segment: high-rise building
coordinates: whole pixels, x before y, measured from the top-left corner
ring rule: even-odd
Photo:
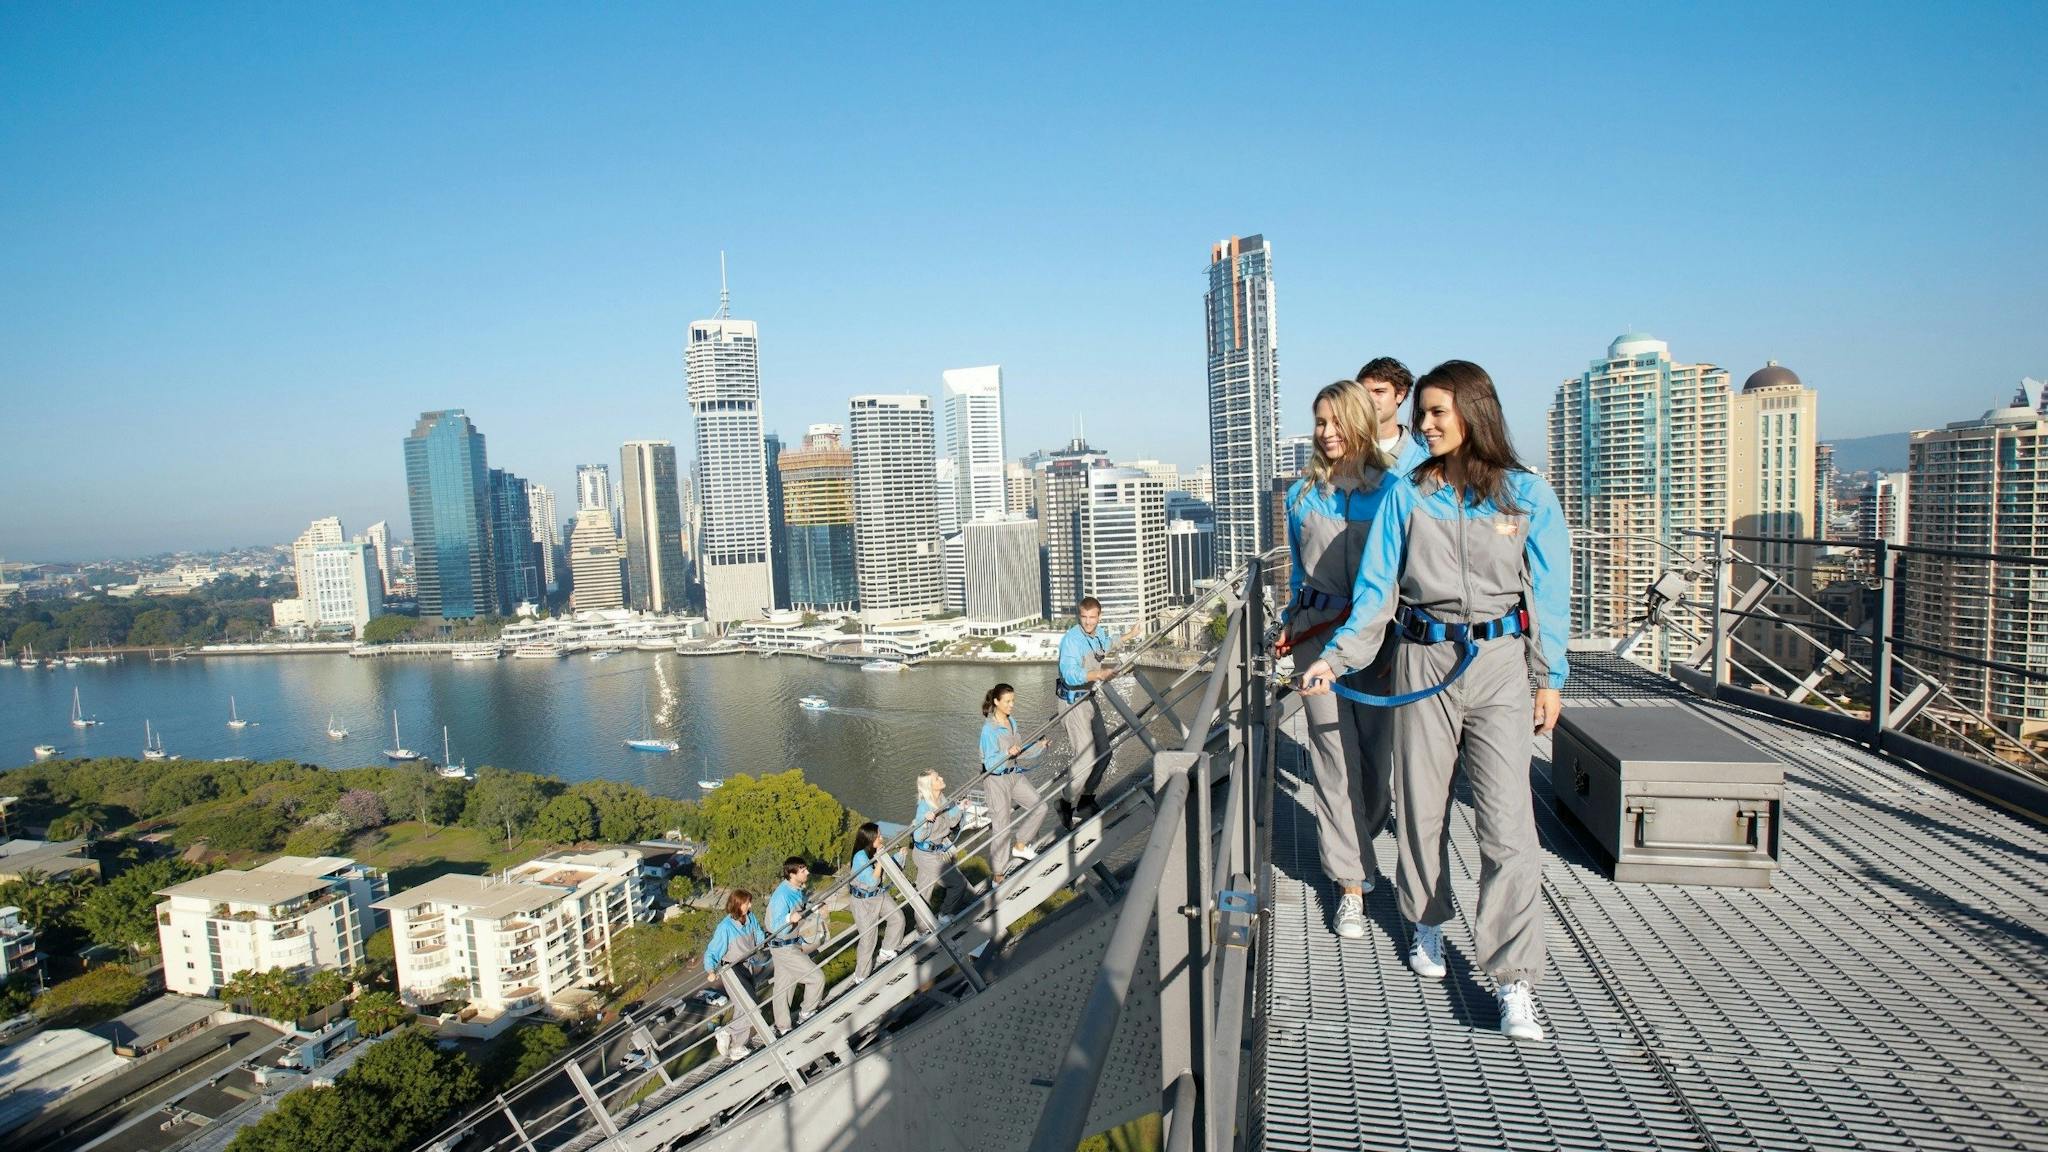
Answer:
[[[1183,477],[1182,490],[1213,508],[1215,490],[1211,465],[1205,464],[1198,467],[1194,472]]]
[[[1005,462],[1005,506],[1007,513],[1013,516],[1035,516],[1035,507],[1033,503],[1033,471],[1020,461],[1013,460]]]
[[[1061,450],[1043,457],[1035,468],[1035,502],[1045,557],[1045,617],[1051,621],[1072,615],[1078,598],[1083,594],[1079,547],[1081,509],[1088,499],[1088,475],[1091,470],[1112,467],[1109,456],[1089,448],[1085,441],[1077,437]]]
[[[849,424],[854,470],[856,574],[862,618],[872,624],[934,615],[942,608],[943,596],[935,460],[936,433],[930,397],[921,395],[861,395],[851,399]]]
[[[1869,538],[1884,540],[1893,545],[1906,545],[1909,535],[1908,513],[1910,488],[1910,473],[1901,471],[1879,474],[1872,487],[1871,499],[1867,502],[1872,511],[1872,523],[1863,535]]]
[[[1818,537],[1826,534],[1825,523],[1817,520],[1826,504],[1816,493],[1818,396],[1790,370],[1773,361],[1749,376],[1740,392],[1730,398],[1729,451],[1729,507],[1732,530],[1738,534],[1777,537]],[[1772,611],[1795,620],[1811,620],[1811,613],[1794,591],[1810,594],[1814,589],[1815,547],[1781,542],[1740,544],[1740,549],[1792,587],[1768,593],[1763,603]],[[1792,672],[1803,675],[1821,654],[1790,630],[1758,619],[1740,622],[1738,632],[1746,644]],[[1738,596],[1758,577],[1754,569],[1742,564],[1730,576]]]
[[[1270,480],[1279,473],[1278,446],[1279,441],[1277,327],[1271,244],[1260,235],[1233,238],[1212,247],[1205,300],[1206,316],[1210,455],[1215,490],[1210,500],[1217,512],[1216,540],[1219,564],[1227,571],[1239,567],[1279,539],[1269,515],[1267,494]]]
[[[1315,448],[1313,436],[1307,435],[1298,435],[1284,438],[1280,441],[1279,462],[1279,475],[1287,479],[1302,476],[1313,461]]]
[[[692,322],[688,331],[687,364],[688,397],[695,424],[695,462],[701,522],[697,545],[697,567],[703,585],[707,618],[718,625],[755,618],[775,605],[756,323],[730,318],[723,296],[717,318]]]
[[[2036,557],[2048,555],[2048,414],[2030,406],[2033,396],[2024,386],[2009,405],[1937,430],[1915,431],[1910,438],[1906,541],[1913,547]],[[1898,557],[1898,594],[1903,637],[1908,643],[1957,651],[1974,660],[2037,669],[2048,660],[2048,568],[1942,555],[1908,554]],[[1942,682],[1966,708],[1983,712],[2006,731],[2025,736],[2048,727],[2048,685],[2008,671],[1967,663],[1915,649],[1901,655]]]
[[[1815,474],[1813,523],[1817,537],[1826,538],[1831,536],[1836,517],[1836,506],[1834,490],[1837,476],[1834,458],[1834,446],[1830,443],[1816,443],[1814,476]]]
[[[273,622],[280,627],[328,629],[346,628],[358,637],[367,621],[383,613],[384,586],[377,567],[375,547],[366,539],[346,540],[339,517],[328,517],[313,521],[306,532],[296,539],[292,547],[297,596],[272,602]]]
[[[525,603],[540,604],[546,598],[540,557],[534,539],[530,501],[525,480],[505,470],[491,469],[489,475],[493,521],[493,540],[499,613],[509,615]]]
[[[959,476],[960,470],[957,462],[952,456],[941,456],[935,462],[935,476],[938,524],[941,537],[956,533],[964,517],[960,504]]]
[[[672,443],[663,439],[627,441],[621,448],[621,490],[628,571],[627,590],[630,605],[638,611],[674,614],[683,610],[687,597],[688,579],[682,549],[681,507],[677,489],[677,459]]]
[[[967,594],[966,542],[964,532],[956,531],[941,538],[943,577],[943,604],[945,611],[964,614],[966,610]]]
[[[788,535],[784,508],[781,473],[777,463],[785,447],[778,434],[768,433],[764,438],[764,454],[770,523],[770,564],[774,607],[786,610],[791,605],[788,560]]]
[[[1192,603],[1198,592],[1198,584],[1214,577],[1214,536],[1213,521],[1201,522],[1189,519],[1170,518],[1167,523],[1167,538],[1169,567],[1168,594],[1171,601],[1180,604]]]
[[[576,611],[624,607],[624,546],[613,530],[610,510],[603,508],[580,508],[577,513],[569,544],[569,565],[572,581],[571,606]]]
[[[312,521],[307,530],[295,539],[292,548],[295,580],[298,586],[298,596],[304,598],[309,595],[310,571],[309,567],[313,551],[321,545],[341,544],[346,538],[340,518],[331,516]]]
[[[492,615],[498,607],[495,554],[492,544],[492,512],[485,438],[461,409],[424,412],[405,442],[408,495],[415,549],[414,581],[420,616],[461,619]]]
[[[596,508],[609,512],[613,506],[612,488],[608,465],[600,463],[579,465],[576,472],[577,480],[577,510]]]
[[[1154,459],[1141,459],[1117,463],[1117,467],[1129,468],[1141,471],[1160,481],[1165,490],[1170,493],[1183,490],[1181,473],[1179,466]]]
[[[557,566],[563,558],[559,555],[561,543],[557,521],[556,503],[552,491],[543,485],[529,480],[527,487],[530,520],[534,542],[539,550],[543,590],[551,596],[559,592],[560,588]]]
[[[850,610],[857,602],[852,451],[843,445],[841,426],[831,424],[810,425],[800,448],[784,450],[777,461],[787,544],[791,607],[808,611]]]
[[[393,569],[391,561],[391,546],[387,521],[380,521],[371,525],[365,532],[365,540],[372,546],[380,579],[380,586],[388,591],[392,585]]]
[[[1561,383],[1548,414],[1549,475],[1575,539],[1572,580],[1574,635],[1625,638],[1644,609],[1647,590],[1674,558],[1664,545],[1697,557],[1711,550],[1711,543],[1684,534],[1686,530],[1725,530],[1729,524],[1729,374],[1712,364],[1677,364],[1664,341],[1643,334],[1625,334],[1612,342],[1605,357],[1591,362],[1585,374]],[[1654,631],[1635,651],[1636,658],[1661,667],[1666,657],[1663,635]]]
[[[1169,579],[1164,490],[1158,480],[1131,468],[1095,468],[1086,473],[1087,495],[1080,512],[1080,551],[1083,591],[1101,601],[1103,622],[1115,628],[1149,632],[1169,603]]]
[[[955,462],[956,520],[962,523],[983,517],[1003,514],[1007,509],[1001,367],[992,366],[947,370],[942,375],[942,402],[945,427],[941,451]]]
[[[348,972],[367,960],[367,942],[384,920],[374,906],[389,890],[385,874],[342,857],[309,857],[285,855],[247,870],[224,869],[158,891],[166,899],[155,907],[166,990],[176,993],[211,997],[241,971],[329,969]]]
[[[971,634],[999,636],[1025,628],[1040,619],[1041,600],[1038,526],[1029,519],[1005,515],[968,521],[960,533],[964,562],[964,608]]]

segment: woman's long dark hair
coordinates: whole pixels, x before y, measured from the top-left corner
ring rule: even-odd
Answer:
[[[872,860],[878,853],[881,838],[878,823],[868,822],[861,825],[857,830],[854,845],[855,852],[866,852]]]
[[[996,703],[1002,696],[1014,692],[1013,687],[1006,683],[998,683],[988,690],[981,705],[981,712],[984,717],[992,716]]]
[[[1459,456],[1465,480],[1464,497],[1469,505],[1489,499],[1504,512],[1521,513],[1508,484],[1508,472],[1529,471],[1515,453],[1495,386],[1487,372],[1474,362],[1453,359],[1437,365],[1416,382],[1411,426],[1420,429],[1424,394],[1432,388],[1447,391],[1464,428],[1464,441],[1454,453]],[[1448,457],[1433,455],[1415,468],[1412,478],[1447,483]]]

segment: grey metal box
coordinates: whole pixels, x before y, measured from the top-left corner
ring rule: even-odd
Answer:
[[[1558,805],[1590,832],[1612,858],[1615,881],[1769,887],[1778,863],[1784,764],[1687,707],[1647,706],[1566,709],[1553,736],[1551,778]]]

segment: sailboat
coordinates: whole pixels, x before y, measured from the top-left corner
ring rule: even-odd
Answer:
[[[236,709],[235,699],[231,694],[231,718],[227,726],[237,730],[247,727],[250,721],[240,718]]]
[[[339,740],[346,739],[349,734],[345,726],[338,726],[331,711],[329,722],[326,730],[328,738],[332,740]]]
[[[405,747],[400,739],[397,714],[394,708],[392,715],[393,725],[393,747],[383,750],[383,755],[390,760],[402,762],[415,761],[421,759],[420,754]]]
[[[167,759],[166,754],[161,745],[160,735],[155,733],[151,727],[150,721],[145,719],[145,748],[143,752],[143,759],[149,761],[161,761]]]
[[[452,758],[449,751],[449,732],[448,727],[444,725],[444,760],[438,770],[438,775],[444,778],[453,779],[470,779],[470,774],[466,768],[466,764],[458,765],[451,763]]]
[[[672,754],[680,748],[676,741],[653,735],[648,735],[640,738],[624,740],[625,745],[629,748],[638,751],[665,754]],[[669,715],[670,691],[657,661],[656,668],[657,676],[664,699],[662,708],[656,718],[655,726],[666,725]],[[643,699],[643,722],[646,714],[646,707]]]
[[[723,786],[725,782],[723,779],[711,779],[708,775],[708,765],[700,754],[700,779],[697,786],[704,790],[715,790]]]
[[[82,712],[79,689],[74,686],[72,715],[70,722],[72,727],[81,729],[99,725],[100,721],[95,718],[88,718]]]

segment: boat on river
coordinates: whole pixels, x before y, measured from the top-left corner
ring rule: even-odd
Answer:
[[[452,757],[449,750],[449,729],[444,724],[444,760],[437,770],[437,774],[442,778],[468,780],[473,778],[466,766],[466,762],[459,764],[452,763]]]
[[[392,714],[393,726],[393,746],[383,751],[384,757],[392,761],[405,762],[417,761],[422,758],[420,754],[404,746],[400,737],[397,714],[395,708]]]
[[[239,717],[236,707],[235,699],[231,694],[231,719],[226,726],[237,730],[247,727],[250,721]]]
[[[862,672],[889,673],[902,672],[906,670],[906,665],[900,662],[883,659],[876,659],[859,665]]]
[[[49,744],[37,744],[33,750],[35,758],[39,760],[46,759],[53,757],[59,752],[58,748]]]
[[[145,719],[145,747],[142,755],[144,760],[151,761],[162,761],[168,759],[162,746],[160,735],[153,730],[150,721]]]
[[[715,790],[723,786],[725,782],[723,779],[713,779],[708,776],[708,764],[700,755],[700,779],[698,783],[699,788],[706,791]]]
[[[326,733],[330,740],[339,740],[346,739],[349,734],[345,726],[337,725],[334,715],[331,711]]]
[[[669,754],[676,752],[679,748],[678,742],[666,739],[651,737],[647,738],[631,739],[624,740],[625,746],[636,751]]]
[[[829,710],[830,706],[829,701],[822,697],[814,696],[805,696],[798,700],[799,707],[807,711],[822,711]]]
[[[101,723],[98,719],[85,716],[82,711],[79,689],[74,686],[73,701],[73,707],[70,722],[72,727],[82,729],[97,726]]]

